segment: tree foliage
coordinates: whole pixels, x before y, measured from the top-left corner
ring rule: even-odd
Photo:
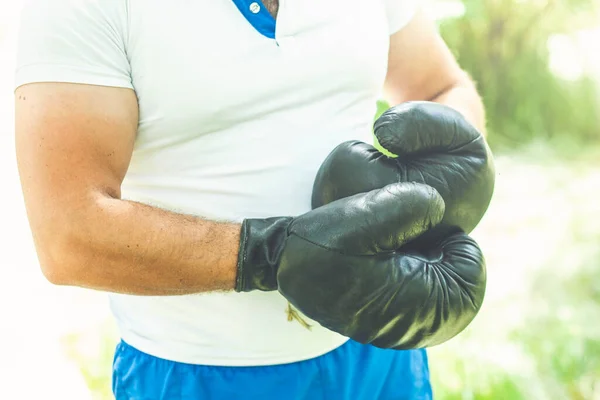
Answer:
[[[588,141],[600,139],[600,102],[598,96],[598,86],[592,77],[586,76],[574,81],[565,81],[553,74],[549,66],[548,39],[555,34],[569,34],[599,23],[598,1],[582,0],[464,0],[466,13],[459,18],[443,20],[440,24],[440,32],[453,51],[463,68],[467,70],[476,82],[485,102],[492,145],[502,145],[512,147],[538,139],[558,139],[566,137]]]

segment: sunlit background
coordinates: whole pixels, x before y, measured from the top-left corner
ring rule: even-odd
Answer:
[[[437,1],[429,7],[439,21],[441,32],[460,61],[478,83],[489,117],[489,140],[497,156],[497,190],[489,212],[473,236],[480,242],[488,258],[489,288],[483,311],[473,324],[455,340],[429,351],[436,399],[526,399],[589,400],[600,399],[600,12],[600,0],[472,0],[464,1]],[[54,287],[44,281],[38,267],[22,202],[14,155],[12,83],[16,33],[20,0],[12,0],[0,6],[0,312],[0,399],[110,399],[111,354],[117,339],[104,294],[77,289]]]

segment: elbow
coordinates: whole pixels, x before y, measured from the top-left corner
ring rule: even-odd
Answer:
[[[58,212],[52,213],[51,218],[33,220],[32,229],[40,267],[42,273],[47,281],[54,285],[61,286],[95,287],[102,276],[102,270],[96,266],[102,265],[114,255],[111,251],[114,246],[112,239],[102,235],[106,230],[106,214],[103,210],[103,205],[96,201],[86,204],[81,204],[71,208],[72,212]]]
[[[46,242],[42,245],[38,245],[38,252],[41,271],[46,280],[54,285],[61,286],[83,286],[85,283],[83,277],[83,266],[89,263],[86,259],[85,252],[81,245],[77,245],[78,239],[68,234],[55,235],[52,239]]]
[[[77,270],[67,263],[56,260],[40,260],[41,271],[46,280],[50,283],[57,286],[78,286],[79,279]]]
[[[74,286],[74,279],[73,275],[62,266],[48,263],[41,263],[41,269],[44,276],[47,281],[52,284],[58,286]]]

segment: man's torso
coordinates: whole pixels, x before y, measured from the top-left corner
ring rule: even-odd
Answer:
[[[385,76],[389,35],[382,5],[333,0],[325,5],[315,0],[288,0],[279,5],[268,2],[270,11],[278,15],[273,38],[267,37],[256,28],[262,22],[246,19],[231,1],[173,2],[130,0],[128,10],[126,48],[131,68],[132,81],[139,98],[140,114],[139,132],[130,167],[123,186],[123,197],[177,211],[219,220],[240,221],[244,218],[300,214],[309,210],[312,181],[321,162],[337,144],[350,139],[369,140],[376,99]],[[289,362],[320,355],[340,345],[345,339],[315,324],[311,332],[286,317],[287,302],[277,293],[221,293],[169,298],[140,298],[118,295],[111,296],[113,309],[125,340],[142,350],[161,357],[192,363],[235,365],[252,365]]]

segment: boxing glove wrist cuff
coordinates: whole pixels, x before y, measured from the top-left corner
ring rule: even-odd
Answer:
[[[285,243],[287,229],[292,221],[292,217],[276,217],[265,219],[247,219],[243,221],[241,231],[237,267],[237,273],[235,291],[240,292],[247,292],[256,290],[265,291],[272,291],[277,290],[277,272],[281,253]]]

